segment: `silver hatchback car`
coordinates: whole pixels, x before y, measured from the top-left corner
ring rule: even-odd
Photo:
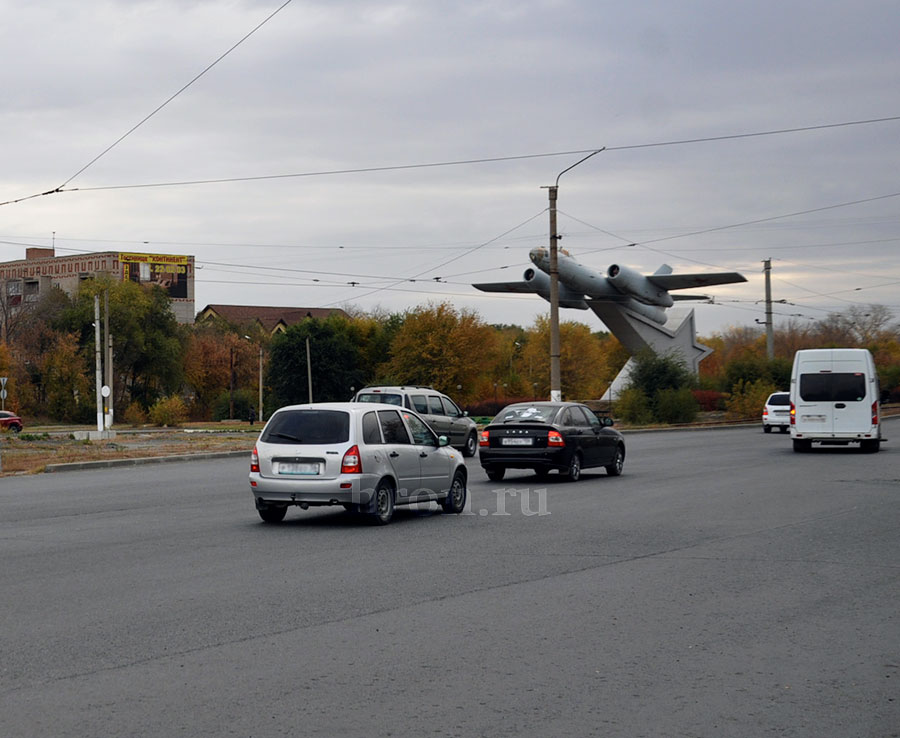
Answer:
[[[467,496],[467,470],[461,454],[449,446],[445,436],[438,437],[416,413],[403,408],[352,403],[315,403],[284,407],[274,413],[264,427],[252,453],[249,480],[257,511],[264,522],[277,523],[284,519],[288,506],[295,505],[307,510],[310,506],[339,505],[352,512],[366,513],[375,524],[387,524],[391,519],[395,506],[430,501],[437,501],[446,513],[463,512]]]

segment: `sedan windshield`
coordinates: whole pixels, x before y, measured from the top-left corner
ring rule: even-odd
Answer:
[[[550,423],[555,416],[558,410],[557,406],[540,404],[530,405],[521,404],[508,406],[497,415],[493,422],[503,423],[524,422],[535,422]]]

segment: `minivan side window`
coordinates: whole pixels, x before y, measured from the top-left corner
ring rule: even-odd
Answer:
[[[428,426],[421,420],[417,417],[410,414],[404,414],[413,437],[413,443],[416,445],[433,446],[437,446],[437,440],[434,434]]]
[[[445,410],[446,414],[452,417],[457,417],[462,415],[462,411],[458,407],[453,401],[446,397],[441,397]]]
[[[390,444],[410,444],[410,439],[399,413],[393,410],[387,411],[379,411],[378,415],[385,443]]]
[[[428,414],[428,405],[425,396],[421,394],[410,395],[414,411],[424,414]]]
[[[799,385],[800,398],[804,401],[811,402],[856,402],[863,401],[866,395],[865,376],[861,373],[822,373],[820,374],[801,374]]]
[[[433,415],[444,415],[445,412],[441,403],[441,398],[437,396],[428,396],[429,413]]]

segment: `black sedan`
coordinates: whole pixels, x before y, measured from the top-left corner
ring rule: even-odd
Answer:
[[[546,477],[551,470],[558,470],[572,481],[579,480],[583,468],[604,467],[608,475],[617,476],[622,473],[625,456],[625,444],[622,434],[611,428],[612,418],[599,419],[587,406],[572,402],[530,402],[510,405],[503,409],[481,433],[479,451],[481,464],[490,480],[499,482],[504,476],[506,469],[531,469],[541,478]]]

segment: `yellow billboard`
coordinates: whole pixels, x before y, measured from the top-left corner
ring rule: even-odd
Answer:
[[[188,268],[190,256],[136,253],[119,253],[119,260],[122,267],[122,279],[142,284],[155,284],[165,289],[168,295],[173,298],[188,298]]]

